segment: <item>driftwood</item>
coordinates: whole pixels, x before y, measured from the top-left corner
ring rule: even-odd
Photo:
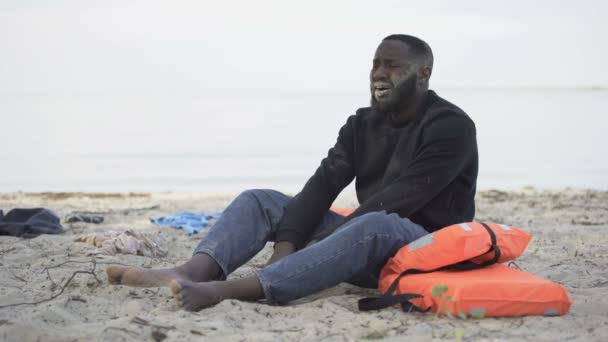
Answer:
[[[54,288],[58,286],[56,282],[52,278],[49,272],[50,268],[51,269],[57,268],[69,263],[87,263],[92,264],[92,268],[89,270],[82,270],[74,271],[68,279],[64,283],[61,287],[60,291],[52,295],[48,298],[42,300],[29,302],[22,302],[4,305],[0,305],[0,309],[4,308],[17,306],[24,305],[36,305],[50,301],[62,295],[67,287],[78,274],[88,274],[93,276],[97,283],[102,283],[95,273],[98,262],[94,259],[93,259],[89,261],[83,261],[69,260],[56,265],[44,268],[40,273],[46,273],[48,278],[51,282]]]

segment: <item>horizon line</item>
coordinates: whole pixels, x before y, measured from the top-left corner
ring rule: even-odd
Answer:
[[[320,92],[341,93],[356,92],[361,91],[361,88],[295,88],[288,89],[280,88],[268,88],[237,87],[233,88],[212,88],[166,89],[142,88],[109,90],[71,91],[66,89],[62,90],[41,91],[37,90],[27,91],[6,91],[0,90],[0,95],[61,96],[83,96],[106,95],[158,95],[160,94],[176,96],[183,95],[202,95],[205,93],[226,94],[241,91],[245,91],[259,95],[265,92],[272,91],[276,94],[277,89],[284,94],[300,93],[302,92],[309,93]],[[564,85],[468,85],[461,86],[447,85],[438,85],[430,89],[467,90],[531,90],[538,91],[549,90],[562,91],[566,90],[577,91],[604,91],[608,90],[608,85],[576,85],[572,86]]]

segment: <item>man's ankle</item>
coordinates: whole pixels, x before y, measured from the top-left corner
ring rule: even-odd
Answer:
[[[208,281],[220,278],[222,274],[222,270],[221,269],[215,260],[205,253],[197,253],[186,263],[176,267],[175,270],[179,273],[187,277],[189,281],[199,282]]]

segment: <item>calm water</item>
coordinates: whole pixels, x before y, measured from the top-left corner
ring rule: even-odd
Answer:
[[[270,187],[290,192],[298,191],[333,144],[339,128],[356,108],[366,105],[368,95],[363,91],[336,93],[287,93],[182,95],[174,96],[44,96],[0,95],[0,191],[236,191],[253,187]],[[608,163],[605,134],[608,127],[608,91],[504,89],[437,89],[440,95],[465,109],[477,124],[480,158],[479,188],[511,189],[529,185],[545,188],[561,188],[566,187],[608,189]]]

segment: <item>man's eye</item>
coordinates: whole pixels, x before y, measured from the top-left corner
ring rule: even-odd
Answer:
[[[398,63],[388,63],[387,66],[391,68],[396,68],[400,66]]]

